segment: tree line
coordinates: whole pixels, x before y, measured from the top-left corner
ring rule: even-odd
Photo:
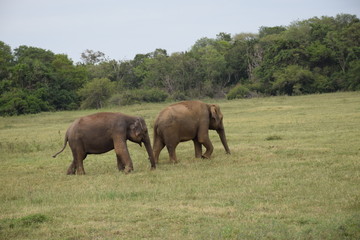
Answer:
[[[340,14],[335,17],[315,17],[305,20],[292,22],[289,26],[261,27],[257,33],[242,33],[233,35],[221,32],[214,38],[205,37],[198,40],[188,51],[169,54],[165,49],[157,49],[150,53],[138,54],[131,60],[118,61],[107,57],[103,52],[87,50],[81,54],[81,62],[75,64],[66,54],[56,54],[48,50],[26,46],[20,46],[13,50],[5,43],[0,40],[0,115],[12,115],[34,113],[43,111],[72,110],[80,108],[100,108],[108,104],[123,105],[140,102],[158,102],[166,99],[179,100],[208,97],[244,98],[271,95],[294,95],[340,91],[353,91],[360,90],[360,20],[355,15]]]

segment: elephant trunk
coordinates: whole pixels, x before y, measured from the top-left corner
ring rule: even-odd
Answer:
[[[147,134],[143,141],[148,154],[151,165],[151,169],[156,169],[156,165],[155,160],[153,153],[153,151],[151,145],[150,139],[148,135]]]
[[[216,131],[218,132],[216,133],[218,133],[222,143],[224,147],[227,154],[230,154],[231,153],[227,143],[225,132],[225,130],[224,129],[220,129]]]

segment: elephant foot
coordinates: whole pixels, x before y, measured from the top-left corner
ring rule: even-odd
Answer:
[[[126,174],[127,174],[134,170],[132,167],[125,167],[124,172]]]
[[[201,158],[204,159],[210,159],[210,156],[202,155]]]
[[[67,175],[75,175],[76,171],[75,169],[71,169],[71,168],[67,170]]]

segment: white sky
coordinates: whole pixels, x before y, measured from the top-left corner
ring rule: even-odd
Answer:
[[[62,53],[67,54],[74,62],[78,62],[83,51],[87,49],[104,52],[110,59],[123,60],[133,59],[136,54],[153,52],[156,48],[166,49],[168,53],[187,51],[199,39],[203,37],[215,38],[219,32],[225,32],[233,35],[245,32],[257,33],[260,26],[287,26],[297,20],[304,20],[316,16],[335,16],[340,13],[353,14],[360,18],[360,0],[246,0],[104,0],[0,0],[0,40],[11,46],[12,50],[21,45],[33,46],[49,50],[57,54]]]

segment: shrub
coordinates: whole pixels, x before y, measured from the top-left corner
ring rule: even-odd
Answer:
[[[177,101],[183,101],[187,99],[186,95],[184,95],[186,94],[180,91],[178,91],[174,92],[171,96],[171,99]]]
[[[347,75],[347,79],[346,86],[347,90],[351,90],[358,91],[360,90],[360,60],[358,60],[351,62],[349,65],[349,69]]]
[[[4,93],[0,98],[0,115],[4,116],[8,116],[24,114],[31,114],[38,113],[42,111],[45,111],[49,110],[48,103],[42,100],[32,93],[27,92],[22,90],[14,90],[9,92]]]
[[[273,76],[275,80],[272,87],[274,92],[275,90],[278,94],[297,95],[312,93],[313,89],[311,87],[314,82],[314,74],[310,70],[306,69],[301,66],[297,65],[290,65],[286,67],[275,72]]]
[[[251,96],[251,92],[250,92],[249,88],[243,85],[238,85],[231,89],[227,95],[227,99],[232,100],[230,99],[243,98],[249,98],[247,97]]]
[[[165,101],[165,100],[168,96],[168,95],[165,91],[158,89],[141,89],[143,90],[139,90],[143,97],[142,98],[143,101],[146,102],[160,102]]]
[[[120,106],[121,104],[122,94],[117,93],[117,94],[112,95],[108,101],[110,105]]]
[[[110,99],[108,103],[115,105],[127,105],[134,104],[142,102],[160,102],[165,101],[168,96],[168,95],[165,91],[158,89],[137,89],[133,90],[129,90],[122,93],[113,95]]]
[[[112,93],[115,86],[115,84],[108,79],[106,78],[96,78],[85,84],[85,86],[79,90],[79,94],[83,99],[82,103],[81,104],[81,108],[85,109],[90,108],[101,108],[104,106],[104,102],[108,99],[110,98],[111,94]]]

